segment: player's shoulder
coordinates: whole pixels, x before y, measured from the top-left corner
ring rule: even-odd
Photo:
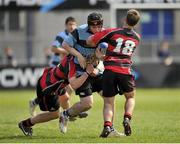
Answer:
[[[107,34],[118,30],[119,30],[119,28],[106,28],[101,31]]]
[[[62,31],[58,33],[57,36],[64,37],[65,37],[69,34],[65,31]]]
[[[134,30],[133,29],[134,34],[137,38],[140,42],[141,37],[140,34],[139,34]]]
[[[83,35],[87,33],[88,29],[88,25],[86,24],[82,24],[84,25],[81,25],[74,30],[71,34],[75,37],[77,37],[75,38],[79,37],[79,35]]]
[[[76,29],[80,31],[87,30],[88,29],[88,25],[86,24],[82,24],[84,25],[81,25]]]

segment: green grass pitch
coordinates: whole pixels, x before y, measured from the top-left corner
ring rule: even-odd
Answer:
[[[107,143],[173,143],[180,143],[180,89],[137,89],[136,101],[136,105],[132,121],[132,127],[133,131],[132,136],[128,137],[118,138],[111,138],[103,139],[98,137],[101,131],[103,126],[102,109],[102,98],[96,94],[94,94],[94,104],[93,108],[89,112],[89,116],[85,119],[79,119],[74,122],[70,122],[68,127],[68,131],[65,135],[60,133],[58,127],[58,120],[54,120],[47,123],[39,124],[35,125],[33,129],[34,132],[32,137],[28,137],[24,136],[22,132],[18,129],[17,124],[19,121],[29,117],[28,106],[28,100],[33,98],[36,93],[32,90],[7,90],[9,91],[1,90],[0,93],[0,143],[34,143],[32,142],[41,143]],[[123,131],[122,122],[123,111],[124,101],[125,100],[123,96],[116,96],[116,112],[114,126],[119,131]],[[73,95],[70,103],[76,102],[79,98]]]

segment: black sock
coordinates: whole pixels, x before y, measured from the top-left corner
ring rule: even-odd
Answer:
[[[26,127],[32,127],[34,124],[33,125],[30,119],[30,118],[27,119],[23,121],[22,120],[22,124]]]
[[[38,98],[36,98],[35,97],[34,102],[37,106],[39,103],[39,102]]]
[[[69,115],[69,110],[68,109],[64,111],[63,114],[69,117],[71,117],[70,113]]]

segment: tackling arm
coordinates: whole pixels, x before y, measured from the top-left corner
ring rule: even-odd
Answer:
[[[80,53],[74,48],[70,46],[65,42],[63,42],[62,45],[69,53],[78,58],[79,63],[82,68],[85,68],[86,66],[86,61],[84,57],[83,57],[81,53]]]
[[[51,49],[52,52],[55,53],[66,55],[68,55],[68,51],[63,48],[59,47],[52,46]]]
[[[86,72],[78,78],[74,77],[70,78],[69,81],[70,84],[73,89],[76,89],[80,87],[86,80],[88,78],[88,74]]]
[[[86,39],[86,44],[92,47],[96,47],[96,44],[93,42],[92,37],[91,35],[90,37],[88,37],[87,41]]]
[[[62,45],[66,51],[67,51],[74,56],[77,57],[81,55],[76,49],[72,47],[68,44],[65,42],[63,42]]]
[[[94,68],[92,64],[88,64],[86,68],[86,72],[83,72],[85,73],[80,76],[81,77],[76,78],[76,76],[74,76],[70,78],[69,77],[69,82],[73,89],[77,89],[78,88],[85,82],[88,77],[94,70]]]

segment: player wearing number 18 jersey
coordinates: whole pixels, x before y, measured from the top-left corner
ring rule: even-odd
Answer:
[[[104,42],[108,43],[108,48],[106,52],[106,54],[104,58],[104,62],[105,70],[103,76],[103,87],[104,107],[103,111],[104,117],[104,128],[102,134],[99,136],[104,137],[108,137],[109,133],[110,133],[110,129],[112,126],[112,118],[114,114],[114,105],[115,95],[118,94],[118,89],[122,89],[124,93],[126,99],[125,106],[124,120],[123,122],[125,135],[129,136],[130,134],[131,136],[131,131],[130,122],[133,111],[135,105],[135,101],[134,97],[135,93],[135,85],[134,78],[132,75],[131,70],[132,60],[131,62],[131,57],[136,47],[138,46],[140,39],[139,35],[133,30],[133,28],[138,22],[140,18],[140,13],[136,10],[132,9],[127,12],[126,21],[126,27],[122,28],[107,29],[101,32],[99,32],[88,38],[87,43],[88,44],[92,46],[95,46],[102,42]]]
[[[91,37],[94,43],[107,42],[109,46],[106,52],[106,56],[104,58],[104,64],[106,69],[115,72],[123,74],[131,74],[130,67],[132,63],[131,58],[132,55],[136,47],[139,43],[140,39],[139,35],[133,30],[125,27],[123,28],[114,28],[105,30],[97,34],[96,34],[92,37]]]

